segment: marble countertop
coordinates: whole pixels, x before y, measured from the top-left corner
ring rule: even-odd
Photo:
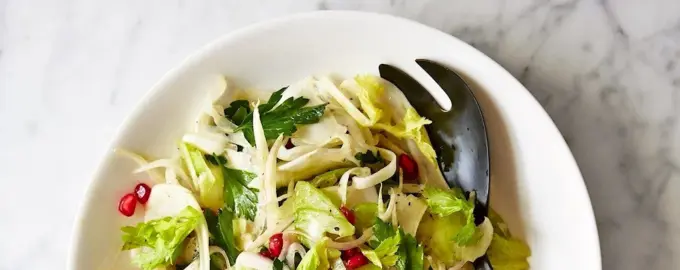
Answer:
[[[191,52],[219,36],[251,23],[291,13],[323,9],[348,9],[390,13],[419,21],[461,38],[495,59],[521,80],[547,110],[567,140],[583,172],[595,210],[601,241],[604,269],[677,269],[680,264],[672,258],[680,258],[680,127],[678,121],[680,94],[680,5],[678,0],[631,1],[617,0],[524,0],[486,1],[430,0],[426,1],[372,0],[367,1],[271,0],[243,1],[133,0],[99,1],[0,0],[0,137],[4,145],[0,154],[0,231],[4,233],[0,246],[0,269],[64,269],[75,214],[92,172],[122,120],[154,82]]]

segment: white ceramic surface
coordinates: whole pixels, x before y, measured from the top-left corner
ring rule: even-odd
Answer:
[[[590,201],[578,168],[560,133],[542,108],[518,81],[496,63],[468,45],[450,36],[425,26],[390,16],[348,12],[327,12],[298,15],[255,25],[228,35],[202,49],[164,77],[152,90],[123,125],[112,146],[126,148],[160,158],[173,152],[174,143],[194,120],[200,107],[207,103],[207,92],[219,85],[218,76],[226,75],[231,83],[242,88],[274,89],[311,74],[349,75],[362,72],[377,72],[378,63],[390,63],[408,69],[414,58],[428,58],[444,63],[465,75],[478,95],[488,122],[492,155],[492,206],[505,216],[513,232],[527,239],[533,250],[531,264],[534,269],[601,269],[598,238]],[[70,258],[70,269],[113,269],[102,265],[114,260],[120,243],[119,227],[135,220],[121,217],[116,210],[117,199],[137,181],[145,177],[130,174],[134,166],[130,161],[107,154],[92,182],[77,220]],[[124,262],[126,254],[117,258]],[[121,264],[112,268],[121,269]]]

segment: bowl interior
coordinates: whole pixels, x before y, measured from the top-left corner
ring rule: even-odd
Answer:
[[[201,108],[210,102],[207,92],[220,87],[220,76],[226,75],[231,88],[273,90],[308,76],[330,74],[341,77],[367,72],[377,74],[378,64],[386,62],[412,71],[416,58],[427,58],[446,64],[465,76],[482,105],[488,127],[491,155],[491,206],[507,220],[512,232],[528,241],[532,249],[531,266],[535,269],[601,269],[598,239],[591,206],[581,175],[563,139],[546,113],[521,84],[497,64],[470,46],[443,33],[416,23],[388,16],[353,12],[319,12],[289,17],[256,25],[229,35],[205,47],[164,77],[141,103],[122,127],[111,148],[124,148],[157,158],[171,155],[175,150],[175,144],[196,118]],[[138,222],[140,217],[124,218],[117,211],[118,199],[139,181],[146,181],[146,175],[130,173],[136,165],[111,153],[105,157],[91,184],[76,222],[69,269],[132,269],[127,253],[121,253],[120,227]],[[444,99],[441,93],[433,93],[438,99]],[[565,260],[565,254],[579,260]]]

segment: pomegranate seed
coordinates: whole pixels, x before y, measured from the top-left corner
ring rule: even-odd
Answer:
[[[348,260],[348,259],[353,257],[358,254],[362,254],[359,248],[357,247],[351,249],[342,251],[341,256],[342,259],[344,260]]]
[[[351,270],[356,269],[364,265],[368,264],[368,260],[363,254],[359,253],[351,257],[347,260],[345,262],[345,267]]]
[[[285,147],[286,149],[290,149],[295,147],[295,146],[290,139],[286,142]]]
[[[125,195],[120,199],[118,210],[122,215],[129,217],[133,215],[135,211],[137,200],[134,194],[130,193]]]
[[[273,257],[269,250],[265,249],[263,249],[258,253],[262,256],[268,258],[273,258],[274,256]]]
[[[414,182],[418,177],[418,168],[417,164],[409,155],[405,154],[401,154],[398,158],[398,164],[399,166],[402,170],[404,178],[405,181],[410,182]]]
[[[269,250],[270,254],[274,257],[278,257],[281,253],[283,246],[283,238],[282,233],[278,233],[273,235],[272,235],[269,240]]]
[[[356,223],[355,222],[355,216],[352,210],[349,209],[344,206],[342,206],[341,205],[340,210],[347,220],[352,224]]]
[[[151,192],[151,188],[147,185],[143,183],[137,184],[134,190],[134,194],[135,194],[137,199],[140,203],[145,204],[148,200]]]

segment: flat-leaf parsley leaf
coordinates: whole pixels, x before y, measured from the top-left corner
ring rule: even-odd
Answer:
[[[282,94],[285,88],[273,93],[268,102],[258,106],[262,126],[267,140],[275,139],[281,134],[288,136],[292,135],[297,129],[297,125],[303,125],[317,123],[323,115],[325,111],[326,104],[308,107],[304,107],[310,100],[303,97],[294,98],[290,97],[274,108],[282,98]],[[245,118],[235,131],[242,131],[245,137],[252,146],[254,143],[253,114],[251,111]]]

